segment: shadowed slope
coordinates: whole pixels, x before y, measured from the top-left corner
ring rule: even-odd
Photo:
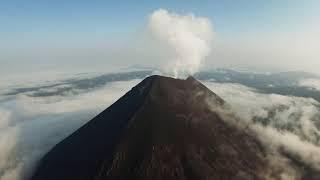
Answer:
[[[58,144],[48,153],[44,156],[32,178],[34,180],[68,180],[72,179],[83,180],[93,179],[96,175],[97,171],[100,167],[102,162],[112,161],[112,156],[115,144],[118,143],[119,136],[121,135],[128,122],[143,104],[146,96],[148,93],[154,78],[150,76],[140,83],[116,102],[98,115],[89,122]]]
[[[260,173],[267,165],[263,158],[263,153],[261,147],[257,141],[249,135],[238,130],[222,121],[218,114],[212,111],[206,102],[208,100],[214,101],[217,107],[222,106],[225,102],[200,83],[192,78],[185,80],[178,80],[169,78],[160,77],[154,82],[144,105],[130,122],[124,135],[116,149],[112,165],[110,166],[103,166],[100,170],[97,179],[190,179],[228,179],[232,178],[241,179],[260,178],[262,173]]]

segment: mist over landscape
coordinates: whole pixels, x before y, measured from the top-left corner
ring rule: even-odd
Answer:
[[[21,85],[17,88],[7,89],[5,93],[1,93],[0,111],[1,115],[0,160],[1,179],[20,179],[28,176],[36,161],[58,142],[88,121],[123,95],[145,77],[153,74],[152,70],[105,74],[71,79],[59,81],[47,82],[38,86]],[[309,81],[310,77],[304,77],[304,73],[281,73],[282,78],[279,84],[278,74],[260,74],[245,72],[239,72],[232,70],[220,69],[207,72],[201,72],[194,75],[202,82],[230,104],[233,111],[244,123],[255,128],[262,139],[276,148],[282,147],[301,158],[307,164],[318,169],[320,161],[318,157],[320,152],[319,112],[320,104],[318,100],[320,91],[314,87],[299,84],[304,80]],[[313,91],[313,97],[303,95]],[[247,81],[249,76],[258,78],[250,78],[251,86]],[[274,88],[270,89],[271,82]],[[259,83],[261,87],[255,86]]]
[[[318,22],[320,6],[318,2],[310,0],[301,9],[297,1],[291,2],[268,5],[262,4],[256,5],[257,10],[249,14],[245,13],[249,7],[242,7],[241,16],[234,12],[239,3],[217,3],[213,5],[207,2],[209,6],[216,10],[218,14],[210,14],[207,6],[199,5],[205,11],[199,11],[191,5],[184,6],[186,10],[170,7],[168,3],[151,5],[141,12],[134,8],[132,14],[138,21],[129,22],[130,17],[124,17],[115,12],[115,20],[110,19],[111,15],[107,14],[106,22],[110,22],[110,28],[97,19],[98,25],[95,30],[94,23],[86,29],[78,21],[73,25],[66,21],[60,24],[55,20],[33,32],[26,31],[25,40],[12,38],[7,35],[23,37],[23,33],[8,31],[12,25],[5,21],[7,31],[0,32],[0,37],[6,37],[0,44],[0,180],[25,180],[29,179],[43,156],[58,143],[110,106],[148,76],[158,75],[182,79],[192,76],[225,101],[223,108],[217,108],[215,103],[209,97],[206,102],[227,123],[235,125],[240,129],[256,136],[268,154],[266,158],[270,165],[275,167],[269,172],[264,172],[264,179],[272,179],[275,173],[282,180],[301,179],[305,171],[320,172],[320,75],[318,71],[320,67],[320,27]],[[34,11],[36,17],[29,17],[25,26],[30,28],[34,22],[35,28],[43,23],[38,17],[42,12]],[[250,23],[244,19],[255,15],[263,20],[252,18]],[[128,9],[117,5],[119,9],[129,14]],[[44,32],[46,28],[58,30],[57,34],[52,31]],[[0,14],[4,17],[10,15],[9,11]],[[72,9],[73,5],[66,4],[66,9]],[[106,7],[97,12],[103,12],[110,9]],[[80,17],[81,10],[73,12]],[[62,16],[70,12],[61,10]],[[24,6],[30,11],[35,7]],[[61,6],[51,5],[54,9]],[[62,26],[54,28],[56,23]],[[88,14],[88,19],[95,17]],[[106,37],[104,31],[111,36]],[[302,16],[290,15],[296,13]],[[272,16],[279,15],[279,19]]]

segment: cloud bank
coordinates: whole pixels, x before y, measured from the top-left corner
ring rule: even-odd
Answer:
[[[320,170],[320,103],[310,98],[306,98],[290,96],[286,96],[275,94],[266,94],[260,93],[255,89],[238,84],[228,83],[223,83],[204,82],[206,86],[223,98],[232,107],[230,107],[237,117],[236,122],[231,122],[237,124],[242,128],[249,130],[255,134],[265,147],[268,152],[270,163],[279,170],[282,177],[281,179],[299,179],[303,173],[291,161],[295,160],[299,162],[304,166],[316,170]]]
[[[311,79],[304,79],[300,81],[299,81],[298,85],[305,87],[307,87],[314,90],[319,91],[320,91],[320,79],[315,79],[309,78]]]
[[[142,79],[134,79],[132,80],[126,80],[110,82],[103,86],[96,86],[85,91],[81,89],[77,89],[78,80],[66,86],[74,88],[69,91],[78,93],[59,93],[58,89],[66,87],[61,85],[53,86],[45,86],[45,88],[33,88],[27,92],[23,91],[19,94],[11,95],[5,98],[0,99],[0,180],[24,180],[29,176],[36,162],[52,147],[58,142],[78,128],[115,101],[122,95]],[[294,157],[308,167],[319,170],[320,168],[320,104],[313,99],[273,94],[266,94],[260,93],[255,89],[238,84],[230,83],[219,83],[204,81],[204,84],[230,104],[232,110],[239,118],[237,123],[246,128],[250,129],[260,140],[265,145],[265,149],[269,150],[269,157],[267,157],[277,170],[283,179],[298,179],[303,172],[298,171],[296,167],[293,167],[286,155]],[[45,91],[46,96],[35,96],[35,94],[43,93]],[[82,85],[85,82],[79,79]]]
[[[27,178],[35,164],[45,153],[57,143],[92,118],[119,98],[141,80],[130,80],[128,81],[119,81],[110,83],[97,89],[92,89],[88,92],[65,95],[47,96],[40,96],[34,97],[29,95],[30,93],[19,94],[0,101],[0,180],[23,180]],[[56,86],[51,89],[47,87],[46,91],[56,91]]]
[[[202,17],[198,17],[192,14],[186,15],[182,15],[169,12],[163,9],[160,9],[155,11],[150,15],[149,20],[148,27],[151,32],[154,36],[159,41],[172,52],[171,58],[168,62],[162,69],[165,73],[175,77],[185,77],[199,71],[202,64],[206,57],[210,54],[212,42],[214,35],[213,27],[209,19]]]

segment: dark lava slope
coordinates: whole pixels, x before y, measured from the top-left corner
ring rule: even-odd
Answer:
[[[48,153],[44,156],[34,174],[31,180],[81,180],[140,179],[160,180],[169,179],[193,179],[197,180],[206,179],[266,179],[267,175],[275,179],[281,179],[276,173],[269,172],[273,170],[267,160],[263,147],[254,136],[224,121],[217,111],[211,110],[223,106],[224,101],[196,80],[192,78],[180,80],[158,76],[151,76],[144,80],[116,102],[89,122],[58,144]],[[209,107],[208,101],[212,102]]]

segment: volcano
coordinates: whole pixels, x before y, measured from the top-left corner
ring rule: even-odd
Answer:
[[[150,179],[154,180],[173,179],[196,179],[268,179],[267,176],[274,179],[281,179],[280,175],[271,166],[267,158],[267,153],[255,136],[231,123],[227,122],[221,113],[226,103],[218,96],[192,77],[182,80],[159,76],[151,76],[146,78],[117,101],[86,124],[52,148],[41,160],[30,180],[94,180],[117,179]],[[304,178],[309,179],[315,179],[320,176],[315,176],[311,169]]]

